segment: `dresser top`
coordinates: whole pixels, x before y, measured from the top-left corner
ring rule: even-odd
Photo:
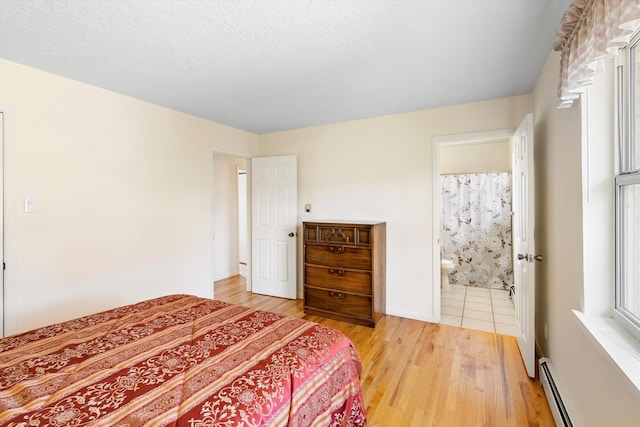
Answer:
[[[315,220],[313,221],[303,221],[303,224],[314,224],[325,225],[323,224],[330,225],[338,224],[349,225],[370,225],[387,224],[383,221],[373,221],[351,220]]]

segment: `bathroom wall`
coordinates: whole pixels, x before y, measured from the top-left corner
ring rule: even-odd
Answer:
[[[498,140],[480,143],[459,144],[442,144],[440,148],[440,174],[492,172],[497,171],[511,171],[510,143],[509,139],[499,139]]]

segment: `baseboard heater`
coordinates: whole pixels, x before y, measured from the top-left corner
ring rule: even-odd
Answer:
[[[539,367],[540,381],[548,401],[556,426],[572,427],[573,425],[570,419],[569,414],[562,398],[560,389],[554,377],[557,377],[550,359],[546,358],[541,358],[539,361]]]

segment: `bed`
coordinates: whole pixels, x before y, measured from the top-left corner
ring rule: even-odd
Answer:
[[[350,340],[338,331],[306,320],[190,295],[171,295],[137,303],[0,339],[0,426],[183,426],[187,427],[230,426],[365,426],[366,418],[360,386],[361,363],[357,352]]]

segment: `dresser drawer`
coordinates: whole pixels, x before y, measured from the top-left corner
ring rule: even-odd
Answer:
[[[305,225],[304,232],[304,241],[312,243],[343,244],[370,247],[372,243],[371,238],[371,227],[343,225],[314,225]]]
[[[305,306],[312,308],[360,318],[370,319],[372,316],[372,302],[370,297],[354,295],[342,291],[323,289],[318,289],[306,286],[305,289]]]
[[[371,273],[367,272],[354,271],[341,268],[307,266],[304,271],[304,284],[315,287],[328,288],[362,294],[370,295],[372,291],[371,282]]]
[[[340,267],[364,270],[371,270],[372,263],[371,260],[371,249],[359,248],[341,245],[323,245],[305,244],[305,263],[310,264],[322,265],[334,267]]]

